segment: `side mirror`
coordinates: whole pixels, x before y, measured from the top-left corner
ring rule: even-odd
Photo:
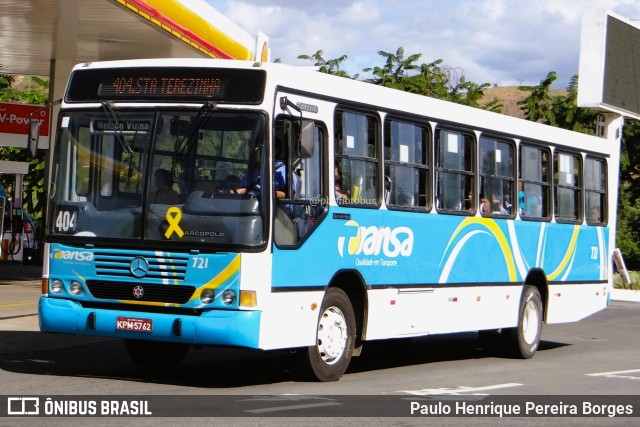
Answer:
[[[35,157],[36,155],[39,139],[40,128],[41,124],[39,120],[33,120],[30,116],[29,121],[29,130],[28,137],[27,146],[32,156]]]
[[[295,149],[298,158],[309,158],[313,156],[315,137],[315,125],[313,121],[303,119],[302,115],[303,115],[302,111],[299,106],[295,104],[285,96],[280,98],[280,108],[284,111],[289,107],[296,111],[300,114],[299,123],[300,128],[298,138],[296,142]]]
[[[302,120],[302,126],[300,136],[298,151],[298,157],[303,158],[311,158],[314,152],[315,138],[315,122],[308,120]]]

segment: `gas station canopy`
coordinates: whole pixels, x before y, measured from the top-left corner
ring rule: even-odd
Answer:
[[[103,60],[161,57],[214,57],[231,59],[268,60],[268,49],[264,35],[251,36],[210,6],[203,0],[0,0],[0,74],[17,74],[47,76],[53,77],[58,62],[66,62],[65,72],[75,63]]]

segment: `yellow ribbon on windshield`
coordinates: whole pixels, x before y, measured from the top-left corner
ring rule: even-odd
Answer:
[[[174,232],[181,238],[183,237],[184,233],[179,224],[182,215],[181,210],[177,207],[170,207],[167,211],[166,215],[166,219],[169,224],[169,226],[164,235],[168,240]]]

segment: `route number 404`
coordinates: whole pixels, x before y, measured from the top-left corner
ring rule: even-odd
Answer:
[[[77,212],[62,210],[58,212],[55,223],[55,227],[58,232],[64,232],[75,231],[77,224]]]

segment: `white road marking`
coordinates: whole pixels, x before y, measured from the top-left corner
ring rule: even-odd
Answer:
[[[315,408],[321,407],[341,405],[343,404],[339,402],[324,402],[320,403],[316,403],[293,405],[266,408],[249,410],[245,410],[245,412],[257,414],[263,413],[283,411],[296,410]]]
[[[416,390],[402,390],[398,392],[424,396],[427,395],[455,395],[478,394],[487,394],[485,393],[477,393],[480,392],[498,389],[522,386],[524,384],[516,383],[504,383],[506,384],[501,384],[478,387],[459,386],[458,388],[439,388]]]
[[[312,396],[293,394],[284,394],[286,395],[274,396],[255,396],[240,400],[246,402],[268,402],[293,403],[288,405],[270,407],[247,410],[243,411],[250,413],[257,414],[282,411],[300,410],[331,406],[342,405],[342,403],[330,398],[318,396]],[[302,403],[311,400],[319,400],[322,402],[312,403]]]
[[[598,376],[610,378],[623,378],[627,379],[640,380],[640,369],[634,369],[632,370],[615,371],[587,374],[585,375],[590,376]],[[628,374],[631,373],[638,373],[635,376],[631,375],[621,375],[624,374]]]

